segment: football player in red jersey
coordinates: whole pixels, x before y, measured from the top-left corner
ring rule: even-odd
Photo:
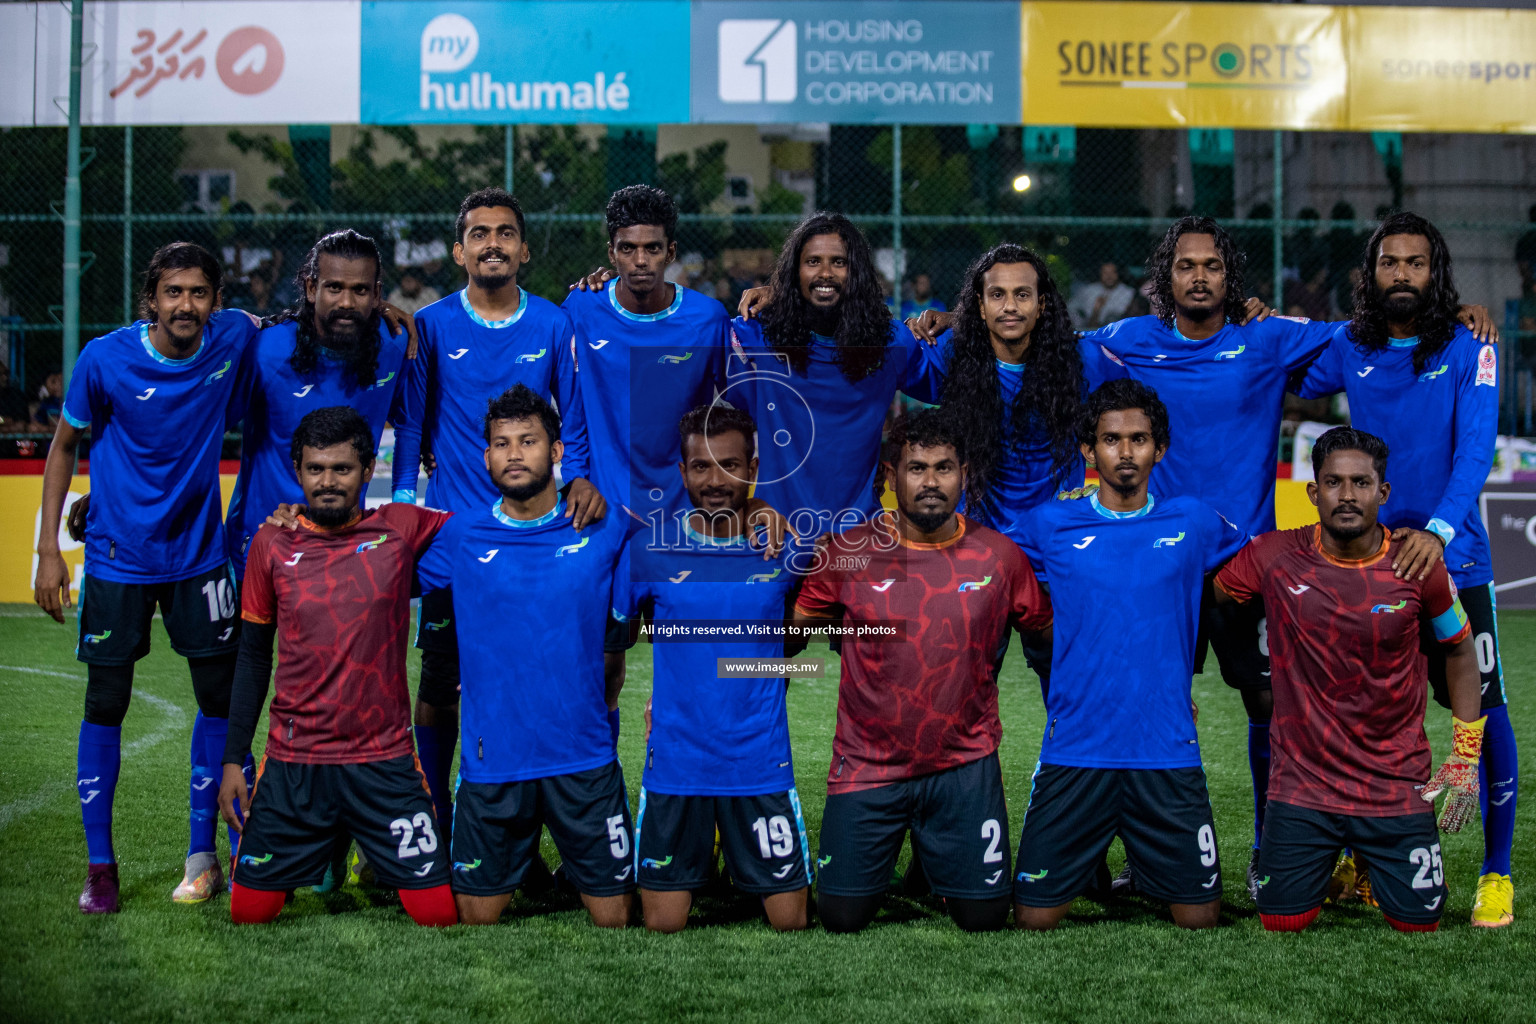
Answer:
[[[1258,862],[1259,912],[1267,931],[1301,931],[1318,915],[1340,847],[1348,845],[1370,865],[1374,893],[1390,925],[1401,931],[1434,931],[1444,908],[1446,889],[1432,800],[1442,792],[1448,794],[1438,825],[1446,832],[1458,832],[1476,805],[1484,718],[1480,714],[1480,681],[1468,621],[1443,563],[1435,562],[1425,578],[1393,572],[1393,561],[1403,543],[1378,521],[1378,508],[1389,499],[1386,444],[1372,434],[1340,426],[1321,435],[1312,452],[1315,479],[1307,489],[1320,514],[1319,525],[1261,534],[1216,575],[1216,600],[1244,602],[1262,598],[1268,616],[1275,712],[1268,817]],[[1445,649],[1452,712],[1453,752],[1433,777],[1423,718],[1427,690],[1420,645],[1431,636]]]
[[[939,410],[924,410],[895,423],[885,457],[885,478],[896,494],[898,509],[831,538],[796,601],[795,622],[806,629],[835,618],[847,626],[897,622],[903,633],[893,641],[844,637],[836,730],[819,851],[818,913],[828,931],[858,931],[874,919],[908,828],[929,881],[958,925],[967,931],[998,930],[1006,923],[1011,885],[1007,814],[997,750],[1001,734],[996,680],[1009,629],[1047,630],[1052,611],[1026,556],[1011,540],[956,513],[966,469],[960,436]]]
[[[415,564],[450,515],[399,502],[364,512],[360,499],[374,471],[373,430],[356,410],[339,406],[316,410],[302,418],[292,440],[292,460],[308,504],[294,531],[264,525],[251,543],[242,598],[242,632],[219,801],[222,816],[242,834],[230,898],[235,923],[269,922],[281,912],[286,892],[322,881],[335,844],[354,837],[382,882],[398,889],[405,909],[418,924],[444,926],[458,921],[449,883],[449,854],[439,835],[430,794],[413,749],[405,660]],[[280,655],[268,740],[256,785],[248,795],[242,770],[268,688],[274,639],[278,639]],[[242,823],[234,805],[237,800],[250,810]]]

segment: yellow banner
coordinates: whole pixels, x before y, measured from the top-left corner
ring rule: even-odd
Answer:
[[[1343,128],[1346,102],[1344,19],[1335,8],[1302,5],[1117,3],[1052,2],[1023,5],[1023,114],[1025,122],[1130,127]]]
[[[0,475],[0,538],[5,538],[0,544],[0,602],[33,602],[33,583],[37,567],[36,542],[39,527],[43,477],[39,475]],[[59,534],[60,549],[70,569],[72,599],[77,600],[84,563],[84,545],[70,540],[61,522]],[[65,508],[66,513],[75,500],[90,490],[89,476],[77,475],[72,481]],[[223,503],[227,506],[236,479],[235,475],[220,475]]]
[[[1536,132],[1536,10],[1351,8],[1347,9],[1349,58],[1349,128],[1364,131]]]
[[[1536,132],[1536,10],[1359,7],[1259,4],[1045,2],[1022,4],[1023,119],[1026,123],[1116,127],[1211,127],[1259,129],[1397,131]]]

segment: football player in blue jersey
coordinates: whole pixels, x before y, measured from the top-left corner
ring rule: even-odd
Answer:
[[[1401,212],[1385,219],[1368,241],[1354,295],[1353,315],[1308,371],[1298,391],[1308,398],[1345,391],[1353,426],[1382,438],[1393,453],[1392,498],[1381,510],[1381,522],[1393,530],[1393,539],[1426,547],[1436,562],[1443,556],[1471,625],[1482,685],[1482,711],[1487,717],[1480,765],[1485,854],[1472,914],[1473,925],[1498,928],[1513,921],[1513,888],[1510,865],[1519,771],[1515,736],[1510,723],[1498,637],[1491,555],[1478,499],[1494,460],[1498,415],[1498,352],[1461,324],[1449,250],[1441,233],[1426,218]],[[1440,644],[1426,644],[1433,696],[1449,707],[1445,654]],[[1409,565],[1401,557],[1399,575],[1426,575],[1429,565]]]
[[[400,419],[399,397],[409,343],[405,334],[392,334],[382,314],[380,279],[382,260],[375,240],[348,229],[325,235],[310,250],[297,276],[301,302],[263,329],[246,353],[240,383],[245,408],[239,473],[228,511],[230,551],[237,578],[243,578],[247,546],[270,512],[281,504],[301,504],[304,494],[292,468],[289,452],[293,432],[301,418],[312,410],[344,404],[358,410],[369,424],[377,444],[387,421]]]
[[[785,680],[778,676],[718,677],[717,658],[783,659],[786,647],[781,636],[704,643],[653,641],[654,675],[651,720],[635,834],[636,875],[647,929],[672,933],[685,928],[694,892],[710,881],[717,837],[736,888],[760,896],[770,925],[782,931],[807,927],[811,860],[804,819],[794,776],[787,721]],[[681,620],[716,620],[734,625],[776,623],[785,619],[786,599],[795,586],[795,549],[786,549],[770,567],[750,545],[747,495],[756,475],[755,424],[749,415],[732,407],[703,405],[686,413],[678,427],[682,444],[681,476],[692,508],[676,541],[642,532],[632,537],[615,591],[615,614],[633,623],[631,642],[638,636],[640,608],[647,607],[654,626]]]
[[[541,828],[547,826],[563,860],[564,875],[579,893],[595,925],[622,928],[631,916],[635,883],[627,792],[608,726],[601,655],[618,565],[630,535],[640,525],[628,516],[607,516],[578,527],[554,481],[554,467],[564,455],[561,420],[545,399],[521,383],[492,401],[483,418],[485,445],[482,464],[501,497],[453,516],[418,565],[424,593],[451,589],[462,676],[463,743],[451,838],[453,887],[463,923],[494,924],[537,858]]]
[[[178,241],[156,251],[145,272],[139,321],[92,341],[81,351],[44,470],[35,594],[37,604],[61,623],[70,599],[70,579],[58,543],[59,522],[82,438],[91,429],[90,463],[95,492],[86,523],[85,574],[80,591],[78,656],[89,668],[76,771],[90,866],[79,906],[84,913],[111,913],[119,909],[119,877],[112,837],[112,811],[121,758],[121,725],[129,706],[135,662],[147,654],[157,605],[174,649],[188,661],[199,712],[193,730],[190,839],[183,878],[171,896],[176,902],[200,903],[225,887],[216,852],[217,784],[209,767],[220,763],[228,725],[228,707],[239,636],[236,593],[224,537],[219,479],[221,445],[244,353],[257,331],[257,321],[242,312],[218,309],[223,275],[215,257],[197,245]]]
[[[562,514],[580,529],[603,516],[607,503],[590,480],[589,451],[570,320],[560,308],[518,286],[518,271],[529,259],[524,215],[516,198],[498,187],[470,193],[461,203],[456,223],[455,261],[468,272],[468,285],[416,313],[421,352],[407,367],[392,473],[393,499],[413,502],[421,453],[429,450],[435,466],[428,482],[426,503],[453,512],[480,511],[498,499],[498,490],[484,472],[482,422],[486,402],[519,383],[558,406],[562,424]],[[418,746],[440,821],[451,821],[449,774],[458,737],[458,649],[452,593],[442,589],[421,600],[416,644],[423,650],[421,681],[414,713]]]
[[[1038,505],[1021,522],[1024,551],[1053,581],[1051,600],[1056,625],[1046,730],[1020,838],[1014,894],[1016,923],[1033,931],[1053,928],[1066,916],[1075,898],[1087,892],[1113,838],[1120,835],[1139,891],[1169,904],[1176,923],[1185,928],[1210,928],[1218,922],[1221,890],[1217,847],[1189,692],[1205,578],[1244,545],[1249,537],[1198,498],[1149,492],[1149,477],[1171,448],[1170,414],[1154,391],[1136,380],[1109,381],[1090,395],[1080,421],[1082,455],[1096,466],[1102,484],[1090,495]]]

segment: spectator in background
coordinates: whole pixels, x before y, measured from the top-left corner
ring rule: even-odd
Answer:
[[[1327,241],[1319,236],[1320,214],[1315,208],[1307,207],[1299,211],[1296,219],[1302,222],[1293,233],[1285,239],[1283,250],[1284,268],[1288,277],[1310,278],[1320,262],[1326,272],[1328,253]]]
[[[1536,205],[1532,205],[1527,213],[1532,226],[1522,233],[1516,243],[1515,256],[1522,284],[1522,299],[1529,296],[1531,283],[1536,280]],[[1522,312],[1522,318],[1526,315]]]
[[[0,361],[0,432],[14,433],[28,431],[31,421],[29,404],[24,393],[14,385],[11,379],[8,364]]]
[[[38,401],[32,412],[32,420],[37,427],[51,432],[56,428],[62,409],[64,392],[62,372],[55,369],[47,374],[38,392]]]
[[[1079,283],[1073,290],[1069,308],[1075,327],[1081,331],[1091,330],[1125,318],[1137,296],[1135,290],[1121,280],[1117,265],[1111,261],[1100,264],[1097,281]]]
[[[1344,291],[1350,272],[1359,270],[1359,255],[1363,250],[1370,235],[1354,230],[1355,211],[1352,205],[1340,200],[1331,208],[1329,229],[1323,240],[1328,252],[1328,268],[1327,289],[1340,298],[1336,308],[1341,310],[1352,308],[1352,292]]]
[[[1300,269],[1301,279],[1286,280],[1284,291],[1284,313],[1289,316],[1299,316],[1318,321],[1331,320],[1331,309],[1328,285],[1328,265],[1314,254]]]
[[[905,320],[911,317],[918,316],[923,312],[930,309],[942,312],[947,311],[947,305],[934,296],[930,276],[926,273],[920,272],[913,275],[910,280],[911,298],[904,300],[901,305],[900,319]]]
[[[241,308],[258,317],[266,317],[280,312],[283,308],[276,302],[272,268],[268,262],[252,271],[246,284],[247,297]]]
[[[442,297],[438,289],[425,282],[425,274],[421,267],[411,265],[403,270],[396,286],[387,297],[388,302],[414,316],[420,309],[438,300]]]

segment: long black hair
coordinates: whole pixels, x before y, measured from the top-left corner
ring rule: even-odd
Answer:
[[[307,296],[307,287],[319,280],[318,261],[323,254],[349,260],[370,259],[374,262],[374,284],[378,288],[381,263],[380,251],[374,240],[351,229],[345,229],[325,235],[311,249],[295,278],[298,301],[296,306],[274,318],[273,323],[296,321],[297,331],[294,351],[288,361],[295,374],[302,378],[313,377],[318,365],[322,346],[334,357],[341,359],[354,376],[359,388],[366,388],[375,385],[378,371],[380,311],[376,306],[360,332],[356,345],[343,349],[322,345],[315,332],[315,305]]]
[[[892,332],[890,311],[885,302],[868,242],[846,215],[819,211],[800,223],[786,239],[770,276],[771,303],[759,316],[767,340],[775,350],[784,354],[796,372],[806,372],[815,310],[800,292],[799,263],[805,245],[814,236],[834,234],[842,238],[848,253],[848,282],[837,307],[836,362],[845,378],[852,383],[876,373],[884,363]]]
[[[1353,313],[1349,333],[1357,348],[1369,352],[1379,351],[1389,346],[1388,323],[1382,295],[1376,284],[1375,267],[1384,238],[1395,235],[1419,235],[1428,238],[1430,249],[1430,281],[1415,321],[1418,339],[1412,353],[1414,374],[1423,374],[1431,360],[1448,344],[1455,332],[1460,301],[1452,276],[1450,252],[1441,233],[1426,218],[1403,211],[1387,217],[1370,237],[1362,257],[1361,274],[1353,292]]]
[[[1022,446],[1030,435],[1044,435],[1050,446],[1054,482],[1059,486],[1078,455],[1076,421],[1084,391],[1084,369],[1065,301],[1041,257],[1028,248],[1004,242],[979,257],[970,266],[956,302],[951,354],[941,404],[965,438],[968,453],[967,512],[985,524],[995,520],[997,511],[991,489],[995,471],[1013,449]],[[1029,264],[1036,270],[1039,313],[1030,337],[1021,386],[1010,411],[1004,409],[998,368],[988,328],[980,309],[985,273],[999,264]]]
[[[1224,317],[1226,322],[1241,323],[1245,317],[1246,297],[1244,274],[1246,258],[1227,232],[1213,219],[1207,216],[1184,216],[1171,225],[1149,258],[1147,267],[1152,284],[1151,305],[1154,313],[1165,326],[1172,328],[1175,322],[1176,312],[1172,289],[1172,270],[1179,239],[1186,234],[1207,234],[1213,237],[1218,253],[1225,267],[1225,286]]]

